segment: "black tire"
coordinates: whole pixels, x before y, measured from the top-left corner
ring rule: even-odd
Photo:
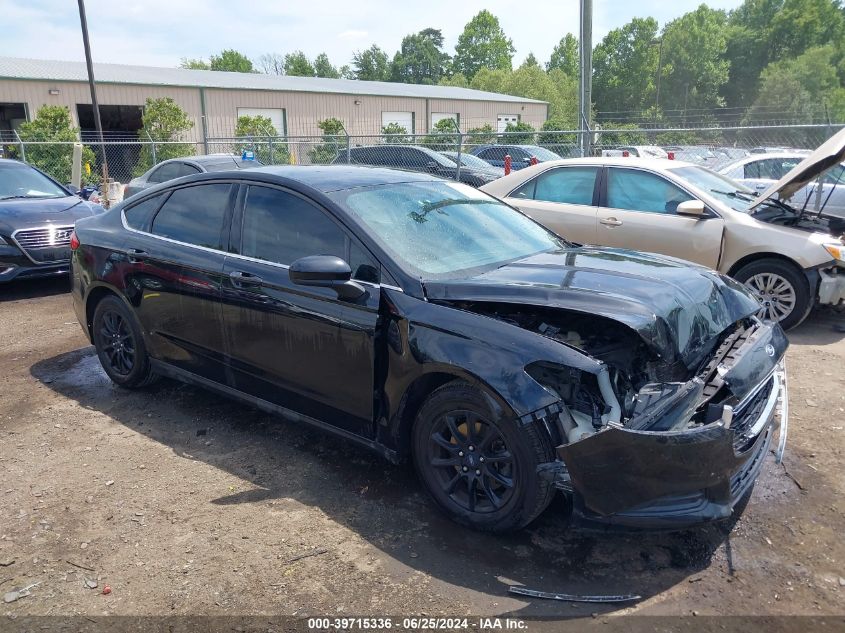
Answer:
[[[795,327],[805,320],[809,314],[813,305],[808,280],[798,268],[790,263],[775,259],[762,259],[747,264],[737,271],[734,278],[748,287],[764,304],[763,318],[777,320],[785,330]],[[777,283],[776,288],[785,288],[784,283],[789,286],[789,291],[785,293],[770,292],[770,293],[761,292],[761,282],[767,279],[774,279]],[[790,297],[790,292],[794,300],[788,313],[780,314],[784,309],[779,297]]]
[[[453,382],[436,389],[423,404],[414,423],[412,441],[413,459],[418,476],[435,503],[455,522],[483,531],[501,532],[519,529],[529,524],[548,506],[556,491],[550,482],[539,477],[536,471],[538,465],[555,459],[549,436],[535,423],[523,426],[509,416],[495,415],[484,396],[479,390],[463,382]]]
[[[113,382],[122,387],[132,389],[145,387],[153,383],[159,376],[152,371],[141,332],[134,315],[118,297],[108,295],[98,303],[95,309],[93,321],[93,338],[98,357],[106,373]]]

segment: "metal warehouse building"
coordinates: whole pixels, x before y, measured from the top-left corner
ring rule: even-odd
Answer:
[[[319,78],[224,72],[110,64],[95,64],[94,69],[104,130],[132,135],[141,127],[142,108],[147,98],[172,97],[194,120],[195,140],[233,136],[238,116],[259,114],[270,118],[281,136],[308,136],[320,134],[317,121],[331,117],[341,119],[350,135],[380,134],[382,127],[392,122],[399,123],[410,133],[427,133],[440,118],[455,118],[463,131],[487,123],[501,132],[509,122],[523,120],[538,129],[547,118],[547,104],[540,101],[462,88]],[[93,113],[84,63],[0,57],[0,133],[12,130],[23,121],[33,118],[42,105],[63,105],[69,108],[76,125],[84,131],[94,130]]]

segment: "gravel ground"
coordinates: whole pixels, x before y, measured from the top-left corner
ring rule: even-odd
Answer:
[[[144,392],[121,391],[106,379],[74,316],[64,280],[0,287],[0,365],[4,379],[0,413],[0,594],[38,583],[27,596],[0,606],[5,615],[195,614],[364,615],[385,614],[559,616],[620,613],[660,615],[761,614],[845,615],[845,480],[842,463],[845,434],[845,335],[832,328],[844,318],[831,312],[818,313],[790,335],[791,427],[784,468],[769,458],[747,508],[737,521],[678,533],[622,534],[571,528],[558,502],[526,531],[506,537],[475,534],[442,518],[427,500],[409,468],[394,467],[341,441],[238,405],[198,389],[165,380]],[[573,593],[637,593],[643,598],[632,606],[586,605],[517,599],[507,596],[507,586],[515,582],[546,590]]]

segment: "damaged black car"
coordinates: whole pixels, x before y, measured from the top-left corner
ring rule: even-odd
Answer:
[[[669,257],[569,244],[509,206],[471,187],[422,174],[361,167],[278,167],[191,176],[148,189],[98,217],[78,221],[72,240],[72,294],[76,313],[107,374],[118,385],[137,389],[165,376],[208,388],[262,409],[333,432],[396,463],[411,460],[432,500],[455,521],[481,530],[517,530],[534,520],[558,493],[570,496],[576,516],[587,521],[645,527],[677,527],[726,518],[749,493],[776,435],[780,454],[786,441],[787,403],[783,358],[788,344],[780,326],[757,319],[759,304],[739,283],[710,270]]]

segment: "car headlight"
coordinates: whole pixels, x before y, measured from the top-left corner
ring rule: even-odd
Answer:
[[[823,246],[828,253],[836,260],[841,263],[845,263],[845,244],[839,243],[830,243],[828,244],[824,244]]]

